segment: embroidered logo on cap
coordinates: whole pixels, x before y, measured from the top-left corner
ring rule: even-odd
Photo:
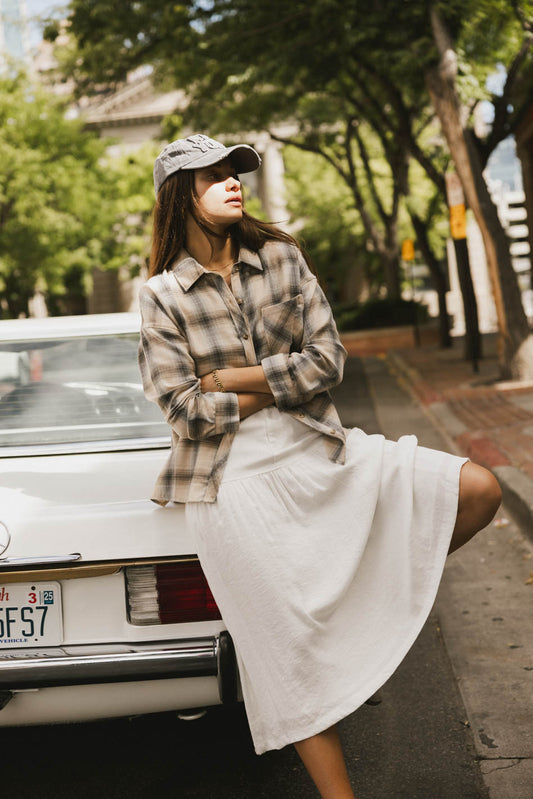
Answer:
[[[207,152],[210,149],[225,149],[223,144],[212,139],[202,134],[198,134],[193,136],[187,137],[187,141],[191,142],[193,146],[193,149],[199,149],[203,153]]]

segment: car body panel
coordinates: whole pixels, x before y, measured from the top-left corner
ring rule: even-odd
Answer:
[[[82,338],[90,336],[117,334],[138,333],[140,325],[140,316],[137,312],[125,313],[93,314],[84,315],[21,319],[0,321],[0,342],[4,343],[18,341],[36,341],[67,337],[72,338]]]
[[[191,677],[165,680],[153,680],[116,683],[63,686],[35,689],[15,690],[13,699],[0,711],[0,727],[92,721],[101,719],[213,706],[220,704],[216,677]]]
[[[171,503],[164,508],[149,499],[157,474],[168,455],[168,450],[155,450],[110,452],[19,458],[0,458],[0,520],[9,530],[11,542],[1,558],[18,558],[57,555],[80,552],[82,561],[102,561],[171,556],[195,553],[193,537],[186,524],[184,505]]]
[[[186,522],[184,504],[169,503],[165,508],[150,501],[153,485],[169,454],[170,433],[158,409],[144,399],[136,358],[139,314],[106,314],[0,322],[0,617],[7,620],[6,599],[18,582],[23,593],[53,582],[61,591],[62,637],[59,646],[40,647],[31,640],[2,638],[7,624],[0,623],[0,726],[79,721],[207,706],[235,700],[238,690],[238,676],[233,646],[222,619],[169,623],[130,621],[125,569],[197,558],[194,537]]]

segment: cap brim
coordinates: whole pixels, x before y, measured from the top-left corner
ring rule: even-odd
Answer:
[[[254,148],[248,145],[235,145],[235,146],[228,148],[228,157],[230,157],[233,165],[238,173],[245,173],[257,170],[261,164],[261,158]]]
[[[193,160],[183,169],[194,170],[210,166],[228,158],[230,158],[233,165],[238,173],[245,173],[255,171],[261,164],[261,158],[254,148],[248,145],[241,144],[232,146],[227,148],[213,149],[199,155],[199,157]]]

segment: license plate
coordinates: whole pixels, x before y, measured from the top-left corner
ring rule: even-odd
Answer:
[[[61,589],[58,582],[37,583],[14,583],[0,584],[0,651],[12,648],[43,646],[56,646],[62,643]]]

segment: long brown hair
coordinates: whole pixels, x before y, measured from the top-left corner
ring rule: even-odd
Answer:
[[[149,272],[150,278],[170,268],[186,244],[186,223],[187,213],[191,214],[202,230],[211,235],[217,235],[200,220],[196,212],[197,200],[193,170],[180,170],[168,177],[159,190],[153,213],[153,230]],[[269,239],[289,243],[298,247],[311,268],[310,259],[296,239],[273,224],[264,222],[253,217],[244,210],[240,221],[231,225],[228,229],[236,253],[242,244],[253,251],[258,251]]]

